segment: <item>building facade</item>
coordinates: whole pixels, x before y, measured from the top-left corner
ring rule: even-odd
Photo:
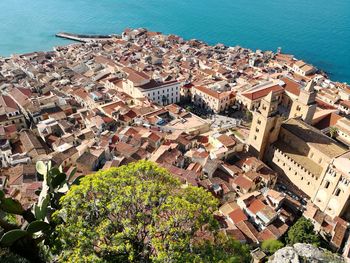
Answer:
[[[260,105],[259,110],[253,112],[253,119],[249,136],[248,141],[250,151],[254,153],[259,159],[263,159],[264,154],[268,145],[276,141],[279,133],[279,128],[283,119],[277,115],[277,109],[279,101],[278,95],[274,95],[272,91],[266,97],[262,99]]]
[[[290,113],[289,117],[294,118],[301,117],[301,119],[307,123],[311,124],[312,122],[313,117],[316,111],[317,104],[316,103],[316,96],[317,94],[315,89],[314,88],[315,84],[313,80],[309,82],[305,88],[300,90],[300,93],[297,99],[293,102]]]
[[[249,137],[249,141],[250,151],[265,161],[271,167],[279,173],[280,180],[291,184],[302,192],[325,213],[332,217],[339,216],[344,216],[350,218],[348,210],[349,200],[350,182],[348,178],[350,174],[349,150],[344,148],[335,141],[327,136],[317,129],[305,122],[312,119],[314,113],[313,106],[315,95],[312,82],[310,82],[300,95],[298,100],[293,104],[291,114],[292,118],[282,122],[280,118],[274,112],[276,104],[273,99],[272,93],[263,99],[259,111],[255,112]]]
[[[141,98],[146,97],[151,100],[151,101],[160,105],[166,105],[180,102],[180,85],[181,83],[175,80],[165,81],[157,81],[151,78],[143,72],[140,72],[130,68],[125,68],[124,70],[128,76],[123,80],[122,86],[122,90],[129,95],[134,98]]]
[[[192,88],[192,102],[198,106],[205,108],[214,112],[217,113],[227,110],[234,105],[235,99],[235,94],[231,91],[218,92],[216,91],[203,86],[195,86],[193,87]]]

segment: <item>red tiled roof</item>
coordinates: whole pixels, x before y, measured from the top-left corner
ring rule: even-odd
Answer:
[[[103,121],[106,123],[110,123],[114,122],[114,119],[113,119],[109,117],[102,117]]]
[[[7,132],[5,133],[9,135],[17,131],[16,125],[15,124],[11,124],[9,125],[4,127],[4,131]]]
[[[337,247],[338,248],[340,248],[341,247],[344,240],[347,229],[346,225],[340,224],[342,223],[337,222],[334,228],[334,233],[332,237],[331,243]]]
[[[248,220],[248,219],[244,212],[239,208],[236,209],[230,213],[229,212],[229,216],[236,225],[238,222]]]
[[[118,142],[115,146],[117,151],[122,154],[126,155],[130,155],[137,151],[137,149],[126,143],[122,142]]]
[[[133,82],[137,82],[137,83],[145,81],[150,81],[150,77],[146,74],[143,72],[134,70],[134,69],[126,67],[125,68],[124,66],[123,71],[128,74],[128,79]]]
[[[200,135],[196,137],[197,141],[200,143],[208,143],[209,139],[208,140],[208,136],[206,136]]]
[[[0,107],[9,108],[6,111],[18,110],[18,107],[16,103],[11,97],[4,95],[0,97]]]
[[[128,130],[123,134],[130,136],[134,136],[139,133],[138,132],[138,131],[133,128],[134,127],[129,127]]]
[[[272,239],[276,239],[276,236],[267,228],[266,227],[263,231],[259,232],[258,236],[258,240],[261,242]]]
[[[246,240],[246,239],[243,233],[238,229],[230,229],[226,231],[228,235],[232,236],[234,239],[243,242],[241,241],[245,242]]]
[[[210,89],[203,86],[195,86],[195,88],[202,92],[207,94],[208,95],[217,99],[221,99],[225,97],[229,97],[231,93],[232,92],[224,92],[220,93]]]
[[[279,85],[275,85],[264,89],[262,89],[248,93],[241,94],[244,96],[249,99],[254,101],[255,100],[260,99],[266,96],[271,92],[275,93],[285,90]]]
[[[257,236],[258,236],[258,232],[252,224],[248,221],[241,221],[236,224],[236,225],[239,230],[246,236],[255,243],[259,242],[258,241]]]
[[[264,209],[266,206],[261,200],[257,199],[255,199],[250,205],[248,208],[252,213],[256,214],[260,211]]]
[[[317,104],[317,106],[323,109],[336,109],[336,107],[334,107],[334,106],[327,103],[317,98],[315,100]]]
[[[259,167],[259,166],[263,164],[264,163],[256,158],[257,157],[249,156],[251,157],[244,158],[240,160],[235,163],[236,166],[242,169],[243,166],[246,165],[250,167],[250,169],[255,169]]]
[[[240,187],[240,188],[248,191],[252,186],[253,184],[253,182],[247,179],[244,175],[241,175],[239,176],[233,180],[233,184],[234,184]]]
[[[147,137],[154,142],[156,142],[160,140],[162,138],[160,137],[156,134],[154,132],[150,132],[152,133]]]
[[[84,100],[86,100],[89,96],[87,92],[87,91],[82,88],[80,88],[76,90],[73,93],[73,95],[77,96]]]
[[[123,108],[128,109],[128,108],[124,102],[122,101],[117,101],[119,102],[114,102],[110,104],[106,105],[104,105],[102,106],[102,110],[108,114],[110,114],[110,115],[114,112],[119,108]]]
[[[301,87],[301,85],[295,81],[285,77],[285,78],[280,79],[285,83],[285,87],[284,87],[286,91],[291,93],[297,96],[299,96]]]
[[[225,134],[223,134],[217,138],[224,146],[228,147],[232,147],[236,145],[236,141],[231,137]]]

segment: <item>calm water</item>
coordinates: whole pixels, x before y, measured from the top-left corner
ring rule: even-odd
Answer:
[[[275,50],[280,46],[284,52],[293,54],[329,72],[332,79],[350,82],[350,0],[203,0],[69,0],[0,0],[0,55],[6,56],[13,53],[20,53],[41,50],[49,50],[54,46],[70,42],[55,38],[54,34],[60,31],[67,31],[75,33],[120,33],[125,27],[146,27],[152,30],[178,34],[187,38],[197,38],[212,44],[219,42],[231,45],[237,44],[254,49],[262,49]]]

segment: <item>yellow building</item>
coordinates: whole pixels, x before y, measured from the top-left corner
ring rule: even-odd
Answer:
[[[272,82],[267,82],[269,83],[264,83],[256,86],[251,90],[247,91],[243,93],[238,93],[237,96],[237,101],[247,109],[251,111],[258,109],[259,109],[261,102],[261,100],[265,97],[271,92],[273,92],[273,97],[280,103],[281,103],[283,95],[285,91],[279,84],[276,84]]]
[[[286,175],[288,179],[313,200],[315,197],[325,174],[329,166],[335,158],[344,154],[347,150],[340,146],[331,139],[323,134],[318,130],[299,119],[289,119],[282,124],[277,141],[270,146],[266,154],[266,159],[272,167],[282,174]]]
[[[254,153],[259,159],[263,159],[264,154],[267,146],[277,140],[282,119],[281,117],[277,115],[277,109],[279,102],[278,97],[271,91],[266,97],[261,100],[260,106],[258,111],[253,111],[253,119],[249,136],[248,143],[250,147],[250,151]]]
[[[316,107],[317,107],[315,99],[316,99],[316,91],[314,88],[315,84],[314,81],[310,81],[305,88],[300,90],[300,93],[297,99],[293,102],[290,113],[289,117],[291,118],[302,117],[300,118],[311,125],[312,121],[314,115],[316,111]]]
[[[331,217],[342,216],[349,220],[350,214],[347,210],[349,204],[350,184],[350,154],[349,150],[344,148],[320,131],[305,122],[312,118],[314,113],[313,108],[313,103],[315,96],[313,88],[313,83],[311,81],[300,95],[298,100],[294,102],[292,107],[294,111],[300,106],[296,119],[291,112],[292,118],[282,122],[280,117],[276,114],[276,103],[271,94],[264,98],[258,112],[254,112],[254,116],[249,137],[250,150],[263,160],[276,171],[278,172],[280,179],[286,179],[296,187],[307,195],[314,204]]]
[[[218,113],[228,109],[232,106],[234,105],[235,99],[235,95],[233,91],[229,91],[219,92],[203,86],[195,86],[193,87],[192,88],[192,99],[193,103],[201,107],[211,110],[216,113]]]
[[[350,153],[348,152],[334,159],[328,167],[322,182],[313,201],[318,207],[329,215],[333,217],[340,215],[349,220],[350,216],[349,206],[350,186]]]

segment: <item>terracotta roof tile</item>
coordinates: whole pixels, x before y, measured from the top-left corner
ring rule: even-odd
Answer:
[[[284,87],[286,91],[291,93],[297,96],[299,96],[301,87],[301,85],[297,82],[289,78],[286,77],[281,79],[285,84],[285,86]]]
[[[334,228],[334,233],[330,242],[338,248],[340,248],[341,247],[343,242],[344,242],[345,234],[346,236],[347,229],[346,225],[340,224],[342,223],[337,222]]]
[[[230,229],[226,231],[227,235],[233,236],[232,237],[236,240],[237,240],[241,242],[246,242],[246,239],[243,233],[238,229]]]
[[[226,147],[232,147],[236,145],[236,142],[232,137],[225,134],[220,135],[217,139]]]
[[[266,206],[261,200],[257,199],[253,201],[248,208],[253,214],[257,214],[258,212],[263,210]]]
[[[221,99],[227,97],[228,97],[233,93],[229,91],[225,92],[221,92],[221,93],[205,87],[203,86],[195,86],[195,88],[204,93],[205,93],[210,96],[217,99]]]
[[[241,221],[243,221],[248,220],[247,216],[245,214],[242,210],[243,209],[237,208],[228,215],[232,220],[235,224]]]
[[[248,191],[252,187],[254,183],[248,179],[243,175],[241,175],[239,176],[233,180],[233,184],[234,184],[240,187],[240,188]]]
[[[260,99],[266,96],[271,92],[275,93],[280,92],[284,90],[280,85],[273,85],[275,86],[268,87],[264,89],[262,89],[255,91],[247,93],[241,95],[249,99],[254,101],[255,100]]]
[[[241,221],[236,224],[236,225],[239,230],[254,243],[258,243],[258,232],[252,224],[248,221]]]
[[[277,239],[275,235],[267,228],[264,229],[264,230],[258,233],[258,240],[261,242],[272,239]]]

